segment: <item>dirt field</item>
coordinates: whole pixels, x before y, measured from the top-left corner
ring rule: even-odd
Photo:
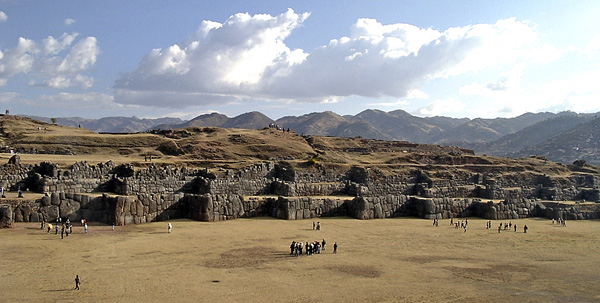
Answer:
[[[312,231],[312,220],[289,221],[261,218],[210,223],[181,220],[172,221],[174,231],[168,235],[166,222],[120,227],[113,232],[109,226],[90,226],[88,234],[83,234],[83,227],[76,226],[73,234],[63,240],[58,236],[39,230],[39,224],[28,223],[18,224],[12,229],[0,230],[0,279],[2,287],[0,301],[5,302],[596,302],[600,301],[600,221],[569,221],[567,227],[561,227],[543,219],[516,220],[518,231],[497,232],[498,221],[493,221],[493,229],[485,230],[485,220],[471,218],[467,233],[449,226],[449,220],[442,220],[439,227],[433,227],[431,221],[410,218],[361,221],[347,218],[321,218],[322,231]],[[289,255],[291,241],[323,240],[327,241],[326,250],[320,255],[294,257]],[[75,274],[80,276],[82,283],[80,292],[73,290]],[[336,240],[339,245],[338,254],[332,254],[333,244]],[[523,233],[523,224],[529,225],[528,234]]]

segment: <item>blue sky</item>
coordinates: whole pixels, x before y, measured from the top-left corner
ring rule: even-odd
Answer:
[[[366,109],[394,110],[401,109],[418,116],[483,117],[513,117],[526,112],[557,111],[600,112],[600,32],[600,1],[380,1],[84,1],[32,1],[0,0],[0,104],[15,114],[56,117],[75,116],[94,118],[110,116],[165,117],[193,118],[198,115],[215,111],[231,116],[257,110],[273,118],[330,110],[343,115],[354,115]]]

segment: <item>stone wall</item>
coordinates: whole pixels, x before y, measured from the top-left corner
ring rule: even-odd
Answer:
[[[537,200],[561,201],[566,200],[580,200],[600,202],[600,179],[597,175],[583,174],[563,177],[529,174],[505,174],[498,176],[471,174],[453,175],[445,171],[430,177],[426,171],[418,170],[405,175],[386,176],[379,171],[355,167],[345,171],[313,168],[296,172],[288,163],[266,162],[238,170],[221,169],[213,173],[207,170],[190,170],[183,168],[151,166],[137,171],[130,165],[115,166],[111,161],[92,166],[85,162],[78,162],[65,170],[47,161],[33,166],[9,164],[0,167],[0,185],[13,189],[26,187],[47,195],[39,199],[30,200],[22,199],[2,200],[11,208],[10,217],[15,222],[51,221],[61,216],[76,221],[82,219],[124,225],[183,218],[205,221],[216,221],[258,216],[269,216],[289,220],[314,218],[328,216],[347,216],[360,219],[368,219],[413,216],[430,219],[475,216],[491,219],[514,219],[534,216],[585,219],[598,218],[598,204],[583,203],[567,206],[563,203],[551,204]]]

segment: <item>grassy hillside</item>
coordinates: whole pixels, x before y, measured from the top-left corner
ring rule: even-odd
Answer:
[[[150,133],[128,134],[123,135],[94,133],[86,129],[54,125],[27,118],[0,115],[0,142],[4,152],[1,157],[7,160],[10,156],[7,149],[14,149],[19,152],[24,163],[36,164],[42,161],[49,161],[66,165],[70,165],[77,161],[100,162],[111,160],[117,163],[129,163],[139,167],[149,166],[146,156],[153,156],[153,162],[162,165],[178,165],[190,167],[214,167],[237,168],[265,161],[286,161],[296,167],[306,169],[317,167],[346,169],[354,165],[372,168],[380,174],[404,173],[420,169],[427,170],[442,177],[452,173],[516,173],[533,172],[554,175],[567,175],[572,173],[572,167],[535,158],[513,159],[472,155],[472,151],[458,148],[398,141],[386,141],[373,139],[315,136],[301,136],[293,132],[283,132],[268,127],[259,130],[241,129],[227,129],[212,127],[190,127],[182,129],[157,131]],[[586,170],[597,171],[593,167]]]

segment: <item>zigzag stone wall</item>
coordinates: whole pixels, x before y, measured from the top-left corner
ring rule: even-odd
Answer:
[[[409,175],[381,176],[362,168],[354,167],[347,171],[329,170],[315,170],[297,171],[285,163],[266,162],[238,170],[222,170],[218,177],[207,170],[190,170],[182,168],[152,166],[138,171],[127,165],[116,166],[111,161],[94,166],[81,161],[63,170],[48,162],[32,166],[10,164],[0,167],[0,185],[11,190],[27,188],[46,195],[36,199],[2,199],[4,216],[16,222],[50,221],[60,217],[77,221],[81,219],[124,225],[183,218],[205,221],[217,221],[256,216],[269,216],[289,220],[316,218],[327,216],[347,216],[359,219],[369,219],[411,216],[429,219],[437,219],[476,216],[489,219],[515,219],[535,216],[571,219],[591,219],[600,218],[599,204],[589,202],[600,202],[600,176],[581,174],[563,178],[553,178],[543,175],[505,175],[498,177],[478,174],[450,175],[433,178],[422,170]],[[588,203],[567,204],[564,200],[587,201]]]

